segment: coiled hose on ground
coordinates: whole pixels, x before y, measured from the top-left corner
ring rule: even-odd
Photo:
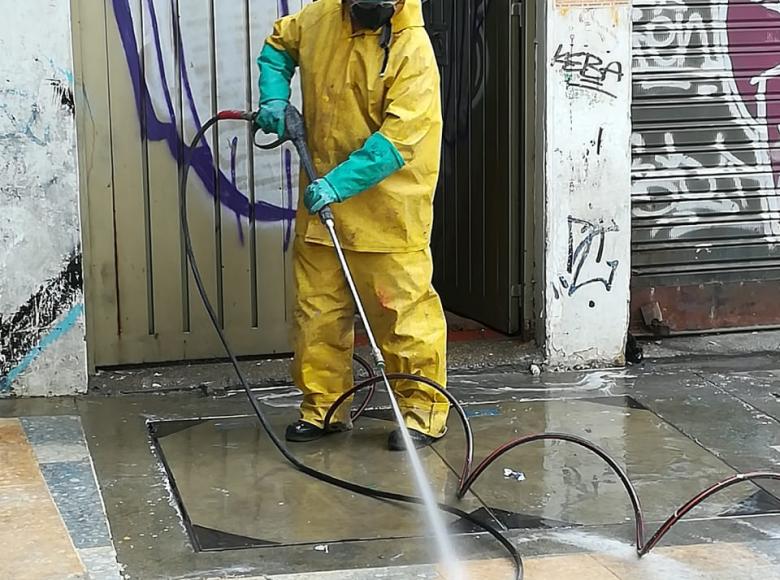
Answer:
[[[560,433],[544,433],[532,434],[512,440],[497,448],[475,467],[473,466],[474,440],[467,414],[457,399],[439,384],[424,377],[397,373],[386,375],[390,381],[398,380],[413,381],[435,389],[447,398],[460,419],[465,435],[465,455],[456,498],[461,499],[481,476],[497,459],[515,448],[538,441],[549,440],[564,441],[588,450],[609,465],[625,488],[634,513],[636,551],[639,558],[649,553],[661,540],[687,513],[714,494],[741,482],[761,480],[780,480],[780,473],[764,471],[733,475],[705,489],[678,508],[652,535],[649,541],[645,540],[645,521],[640,500],[634,485],[620,465],[605,451],[590,441],[575,435]],[[296,469],[320,481],[367,497],[420,505],[421,500],[416,497],[368,487],[332,476],[306,465],[297,458],[274,431],[252,391],[227,340],[204,285],[193,249],[189,227],[187,208],[187,184],[190,166],[189,157],[209,129],[221,120],[239,120],[254,122],[254,112],[223,111],[206,122],[193,138],[180,174],[180,220],[189,267],[209,318],[262,427],[278,451]],[[469,522],[493,536],[509,553],[515,566],[515,580],[523,580],[523,562],[518,550],[498,529],[453,506],[439,502],[440,509]],[[380,376],[374,376],[368,363],[356,356],[357,363],[371,375],[342,395],[327,413],[324,424],[327,430],[335,410],[353,395],[365,389],[369,389],[367,397],[352,416],[355,421],[369,405],[377,384],[385,380]],[[305,147],[305,139],[293,141],[298,148]],[[281,141],[266,146],[255,143],[263,149],[276,147]]]

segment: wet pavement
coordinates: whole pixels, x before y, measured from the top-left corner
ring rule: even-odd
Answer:
[[[323,484],[313,484],[309,477],[289,467],[260,430],[254,417],[209,420],[189,426],[157,439],[191,524],[199,529],[194,537],[205,537],[208,543],[198,542],[206,549],[236,541],[238,545],[319,544],[353,540],[419,536],[421,519],[413,508],[388,502],[381,502]],[[312,444],[295,446],[293,450],[305,464],[343,479],[397,493],[416,495],[411,473],[404,456],[386,450],[384,443],[394,423],[365,418],[351,433],[335,434]],[[421,451],[421,460],[440,502],[449,503],[457,487],[457,478],[432,448]],[[483,506],[471,493],[454,504],[470,513]],[[274,423],[278,431],[297,418],[293,413],[276,414]],[[158,423],[158,430],[168,425]]]
[[[37,486],[47,484],[52,498],[72,497],[70,506],[58,505],[62,526],[51,520],[61,547],[67,529],[77,558],[66,560],[76,578],[113,577],[78,566],[80,550],[107,547],[95,491],[66,492],[69,479],[82,480],[87,465],[94,466],[119,564],[126,578],[213,578],[242,577],[292,579],[437,578],[421,513],[415,508],[353,496],[302,476],[283,462],[254,422],[248,402],[226,382],[221,396],[209,396],[201,391],[83,397],[77,399],[0,401],[0,417],[16,418],[32,447],[39,446]],[[451,376],[450,389],[466,406],[475,433],[477,461],[508,439],[536,431],[559,431],[587,437],[609,452],[634,480],[652,532],[674,509],[708,485],[741,470],[780,470],[780,361],[774,354],[742,357],[681,358],[624,369],[531,376],[528,372],[460,371]],[[454,497],[463,454],[463,436],[453,415],[448,436],[422,456],[439,499],[495,522],[518,547],[527,561],[527,578],[780,578],[780,485],[776,482],[744,483],[726,490],[689,514],[650,556],[638,562],[631,546],[634,532],[629,503],[614,474],[594,456],[567,443],[541,442],[511,451],[485,472],[462,502]],[[352,431],[292,449],[307,464],[362,484],[411,494],[406,457],[384,450],[385,440],[392,427],[380,396]],[[460,557],[469,561],[473,578],[511,578],[511,566],[494,540],[449,517]],[[298,394],[284,383],[257,389],[278,433],[295,415]],[[59,429],[74,431],[73,419],[83,427],[90,454],[71,444],[59,445],[56,432],[45,427],[59,420]],[[0,521],[6,531],[20,526],[3,486],[3,466],[14,464],[4,456],[0,466]]]

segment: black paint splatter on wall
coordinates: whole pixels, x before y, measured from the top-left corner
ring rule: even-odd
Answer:
[[[83,286],[82,275],[82,257],[80,252],[75,252],[69,259],[64,269],[54,278],[41,285],[39,289],[10,317],[0,316],[0,377],[6,376],[25,356],[28,352],[38,344],[42,337],[61,315],[72,307]]]
[[[64,108],[69,112],[71,116],[75,116],[75,103],[74,94],[70,86],[58,79],[49,79],[50,84],[54,92],[55,100]]]

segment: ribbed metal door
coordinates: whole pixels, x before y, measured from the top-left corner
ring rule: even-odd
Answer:
[[[780,289],[780,193],[777,188],[780,172],[780,2],[740,0],[688,1],[635,0],[633,15],[633,243],[632,318],[635,329],[650,321],[641,316],[641,307],[658,303],[666,326],[672,332],[780,324],[777,296]]]
[[[435,263],[435,283],[447,309],[508,333],[515,333],[520,327],[519,279],[520,275],[520,195],[523,161],[521,143],[522,128],[520,91],[522,74],[521,41],[521,3],[509,0],[431,0],[425,4],[426,21],[441,68],[443,109],[445,126],[441,176],[435,204],[435,219],[432,245]]]
[[[277,15],[301,8],[298,0],[108,0],[98,3],[80,0],[77,17],[79,80],[84,88],[79,117],[83,185],[85,192],[88,321],[91,361],[97,366],[224,357],[185,265],[180,227],[178,173],[188,145],[199,125],[221,108],[252,109],[257,101],[255,58]],[[195,147],[189,189],[188,208],[198,261],[225,330],[239,355],[258,355],[288,350],[287,317],[290,294],[288,263],[293,211],[297,194],[297,167],[290,148],[267,153],[252,149],[248,124],[227,121]]]

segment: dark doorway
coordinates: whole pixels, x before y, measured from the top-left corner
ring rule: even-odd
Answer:
[[[507,0],[428,0],[424,5],[426,23],[441,69],[443,112],[445,125],[441,175],[435,205],[435,221],[432,245],[435,263],[435,283],[447,310],[478,321],[507,334],[518,333],[521,323],[520,278],[521,192],[523,180],[522,119],[522,85],[523,73],[521,4]]]

